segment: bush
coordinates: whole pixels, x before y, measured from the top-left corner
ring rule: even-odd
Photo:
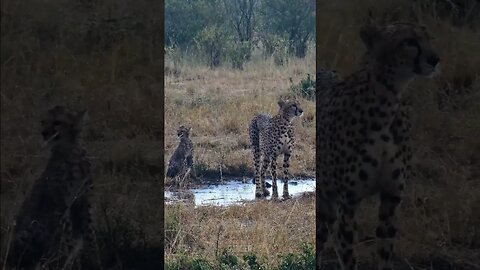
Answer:
[[[225,40],[227,36],[224,28],[215,25],[206,27],[199,32],[195,38],[195,42],[199,50],[204,53],[207,58],[208,63],[211,69],[212,68],[220,66],[221,62],[221,58],[225,51]]]
[[[243,257],[243,259],[247,264],[248,265],[250,270],[265,270],[266,268],[259,263],[255,254],[245,254]]]
[[[235,69],[243,70],[243,66],[250,58],[252,50],[252,46],[253,47],[251,42],[247,41],[241,42],[233,41],[228,44],[227,56],[231,62],[232,63],[232,67]]]
[[[290,253],[284,256],[280,256],[282,260],[278,270],[300,270],[304,269],[306,270],[315,269],[315,252],[312,246],[306,243],[302,244],[302,253],[296,254]]]
[[[315,79],[311,78],[310,74],[307,74],[307,76],[304,80],[303,78],[298,85],[294,85],[291,77],[290,79],[290,83],[292,84],[290,88],[291,92],[296,96],[299,96],[305,98],[309,100],[315,100]]]

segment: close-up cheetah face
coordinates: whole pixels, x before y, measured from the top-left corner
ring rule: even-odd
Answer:
[[[41,120],[42,130],[41,135],[42,133],[43,138],[47,143],[54,142],[58,141],[63,138],[67,138],[71,140],[75,139],[81,130],[81,123],[86,110],[75,112],[70,111],[62,106],[56,106],[49,110],[43,120]]]
[[[303,115],[303,110],[297,100],[279,100],[278,103],[281,112],[287,119],[291,119],[294,117],[298,117]]]
[[[372,58],[383,67],[389,68],[395,68],[397,72],[403,73],[406,77],[414,74],[424,76],[433,76],[439,68],[439,58],[430,45],[430,39],[425,27],[407,23],[394,23],[381,28],[370,24],[365,26],[361,30],[360,35],[368,50],[367,55]]]
[[[182,125],[178,128],[177,133],[178,138],[187,137],[189,137],[189,132],[190,134],[191,129],[192,128],[188,127]]]

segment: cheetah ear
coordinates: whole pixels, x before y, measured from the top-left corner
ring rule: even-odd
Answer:
[[[360,36],[364,44],[366,45],[367,49],[372,49],[374,45],[377,41],[381,39],[381,33],[377,26],[373,25],[374,24],[370,24],[368,25],[364,25],[360,30]]]
[[[280,108],[284,107],[285,103],[286,104],[285,100],[281,99],[279,99],[278,104]]]
[[[360,36],[364,44],[366,45],[367,49],[371,49],[375,43],[375,42],[381,38],[381,33],[377,25],[376,25],[373,13],[370,9],[368,13],[368,14],[363,20],[363,25],[360,30]]]

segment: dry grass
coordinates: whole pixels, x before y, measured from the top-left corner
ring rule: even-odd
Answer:
[[[217,256],[224,250],[228,250],[237,256],[248,254],[256,254],[268,269],[272,269],[278,266],[279,254],[299,253],[301,243],[308,243],[314,246],[315,238],[315,204],[314,193],[301,197],[281,202],[264,201],[226,207],[202,207],[194,208],[190,205],[166,205],[165,212],[165,233],[166,237],[165,254],[166,262],[171,263],[186,253],[191,257],[200,256],[214,262]]]
[[[179,75],[166,75],[165,85],[165,158],[168,159],[178,143],[176,136],[176,128],[183,123],[192,127],[192,133],[191,137],[195,148],[195,164],[202,164],[202,171],[206,171],[205,176],[220,178],[220,166],[223,174],[237,177],[250,176],[253,169],[248,138],[248,126],[253,116],[261,112],[275,114],[278,110],[277,100],[280,95],[289,94],[290,78],[296,84],[308,74],[314,74],[314,57],[312,48],[310,55],[305,59],[292,59],[286,67],[276,67],[271,60],[261,61],[253,61],[247,64],[244,70],[240,71],[227,68],[221,68],[213,70],[200,65],[179,65]],[[293,120],[298,143],[292,159],[292,174],[297,176],[314,175],[315,159],[315,103],[301,98],[300,102],[305,112],[303,118]],[[174,66],[167,57],[166,68]]]

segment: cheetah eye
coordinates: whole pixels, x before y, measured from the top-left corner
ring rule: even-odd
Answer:
[[[412,38],[408,39],[407,39],[403,42],[406,44],[410,46],[418,46],[418,43],[416,39]]]

